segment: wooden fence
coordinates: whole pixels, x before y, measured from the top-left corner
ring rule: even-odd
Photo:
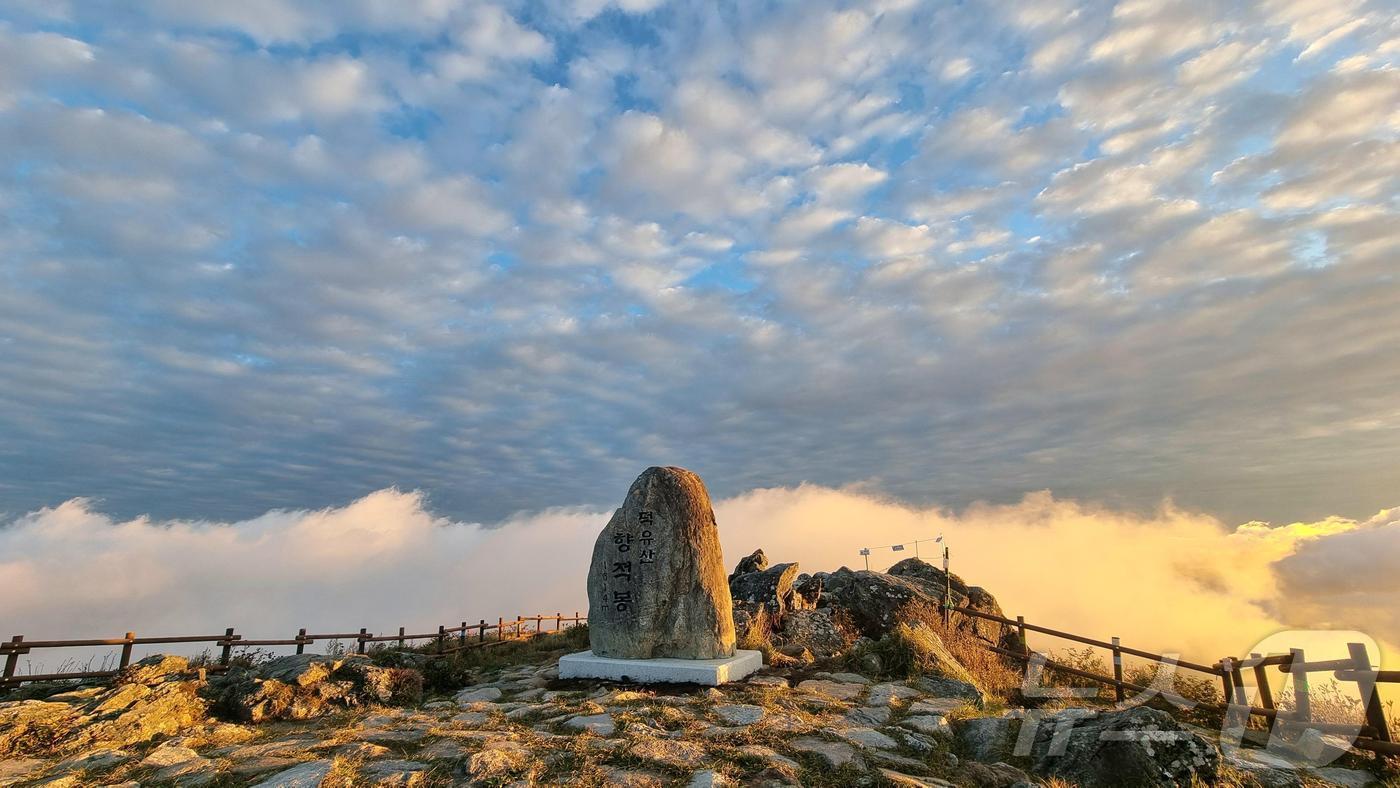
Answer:
[[[1129,689],[1138,693],[1157,692],[1169,701],[1192,704],[1240,718],[1262,716],[1270,732],[1281,726],[1357,735],[1354,747],[1392,756],[1400,755],[1400,743],[1393,741],[1376,686],[1381,683],[1400,683],[1400,671],[1373,669],[1365,645],[1351,642],[1347,659],[1308,662],[1303,649],[1292,649],[1289,654],[1268,655],[1252,654],[1247,660],[1229,656],[1209,666],[1122,645],[1118,637],[1103,641],[1028,623],[1022,616],[1013,619],[960,607],[944,608],[945,617],[953,612],[1014,627],[1025,645],[1028,631],[1107,650],[1111,656],[1114,676],[1101,675],[1055,661],[1028,649],[1016,651],[988,645],[989,650],[1024,663],[1028,672],[1033,663],[1112,687],[1120,703]],[[437,655],[532,637],[586,621],[577,611],[573,616],[518,616],[512,621],[500,617],[494,625],[483,619],[476,624],[461,623],[455,627],[439,626],[436,632],[408,634],[402,626],[395,635],[371,635],[365,627],[354,633],[309,634],[301,628],[293,639],[244,640],[231,626],[221,635],[139,637],[128,631],[123,638],[75,640],[27,641],[19,634],[0,644],[0,653],[5,659],[0,689],[28,682],[110,677],[129,665],[136,645],[211,643],[221,650],[216,670],[228,667],[234,647],[295,646],[297,654],[316,641],[353,640],[356,653],[364,653],[370,643],[396,643],[401,650],[411,641],[435,640]],[[1225,704],[1205,703],[1129,682],[1123,678],[1123,655],[1213,676],[1221,681]],[[34,650],[101,646],[121,646],[118,667],[110,670],[17,675],[19,657]],[[1309,674],[1329,672],[1339,681],[1356,683],[1366,721],[1359,725],[1312,720]],[[1293,710],[1278,709],[1270,686],[1268,668],[1273,667],[1293,677],[1295,703]],[[1247,669],[1254,673],[1260,706],[1252,705],[1246,696],[1242,672]],[[544,625],[553,621],[552,630]]]
[[[137,637],[136,632],[127,632],[122,638],[26,641],[23,635],[12,635],[9,641],[0,642],[0,656],[4,657],[3,671],[0,675],[0,690],[30,682],[113,677],[130,664],[134,647],[140,645],[186,644],[208,643],[219,649],[218,663],[211,669],[222,670],[229,666],[235,648],[273,646],[295,646],[295,653],[303,654],[306,646],[319,641],[345,640],[355,642],[355,653],[364,654],[371,643],[395,643],[400,650],[412,641],[436,640],[435,654],[444,654],[524,639],[574,626],[587,620],[576,611],[572,616],[556,615],[517,616],[514,620],[500,618],[493,624],[483,619],[476,625],[464,621],[454,627],[439,626],[435,632],[410,634],[401,626],[396,634],[374,635],[364,628],[352,633],[309,634],[305,628],[300,629],[295,637],[286,639],[246,639],[230,626],[223,634],[161,637]],[[116,669],[108,670],[21,674],[17,672],[20,656],[35,650],[102,647],[121,646]],[[553,628],[546,627],[546,622],[553,622]]]
[[[1012,619],[956,606],[950,611],[1015,627],[1024,645],[1029,631],[1110,651],[1114,676],[1106,676],[1059,663],[1027,648],[1019,652],[989,645],[987,649],[1024,663],[1029,673],[1033,662],[1057,671],[1114,687],[1116,701],[1125,701],[1125,691],[1158,693],[1168,700],[1220,711],[1241,722],[1252,716],[1263,717],[1270,732],[1281,726],[1357,735],[1352,746],[1391,756],[1400,755],[1400,744],[1393,741],[1376,685],[1383,683],[1400,683],[1400,671],[1373,669],[1364,643],[1350,643],[1348,658],[1308,662],[1303,649],[1291,649],[1289,654],[1268,655],[1253,654],[1247,659],[1227,657],[1209,666],[1122,645],[1116,636],[1107,642],[1028,623],[1022,616]],[[1123,680],[1123,655],[1135,657],[1216,677],[1222,684],[1224,704],[1201,703]],[[1309,674],[1329,671],[1337,681],[1356,683],[1366,722],[1357,724],[1313,721],[1311,712]],[[1293,678],[1295,704],[1293,710],[1279,710],[1271,690],[1267,668],[1273,666]],[[1246,696],[1242,673],[1247,668],[1254,673],[1260,706],[1252,705]]]

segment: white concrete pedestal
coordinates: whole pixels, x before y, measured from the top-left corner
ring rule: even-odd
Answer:
[[[718,659],[687,659],[665,658],[643,659],[621,659],[595,656],[591,651],[577,652],[560,658],[558,667],[560,679],[579,678],[604,679],[639,683],[693,683],[712,686],[742,679],[763,667],[762,653],[755,650],[737,650],[733,657]]]

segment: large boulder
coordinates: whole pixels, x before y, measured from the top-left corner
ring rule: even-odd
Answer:
[[[1182,727],[1166,712],[1145,707],[1136,707],[1118,711],[1096,712],[1074,709],[1039,718],[1032,747],[1033,771],[1045,777],[1059,778],[1071,784],[1091,786],[1141,786],[1145,788],[1162,788],[1214,783],[1219,757],[1216,748],[1202,737]]]
[[[1006,760],[1012,756],[1020,721],[1009,717],[975,717],[960,722],[956,728],[956,737],[962,754],[974,760],[990,763]]]
[[[707,490],[698,475],[680,467],[652,467],[643,472],[630,487],[625,500],[596,540],[588,580],[590,645],[595,656],[641,659],[659,657],[709,659],[733,656],[736,648],[731,595],[725,576],[716,523]]]
[[[745,557],[739,561],[734,570],[729,576],[731,583],[736,577],[753,572],[760,572],[768,568],[769,563],[765,553],[762,549],[756,549],[753,553]]]
[[[994,596],[979,586],[970,586],[955,573],[947,572],[919,558],[908,558],[896,563],[888,569],[887,574],[920,583],[935,603],[941,603],[946,587],[953,607],[971,610],[1000,617],[1006,617]],[[974,616],[953,615],[955,628],[970,632],[990,644],[1005,645],[1005,637],[1010,628],[1003,624]]]
[[[809,607],[805,599],[796,593],[794,586],[799,567],[797,563],[782,563],[765,569],[731,576],[729,584],[732,598],[735,602],[739,601],[762,604],[775,619],[780,621],[787,611]]]
[[[872,639],[878,639],[892,630],[898,623],[936,614],[938,601],[922,583],[910,579],[867,570],[853,570],[843,567],[835,572],[813,575],[821,579],[823,586],[821,606],[843,609],[861,634]]]
[[[1001,608],[991,594],[978,587],[967,585],[955,575],[948,576],[939,569],[917,558],[910,558],[893,565],[887,573],[843,568],[831,573],[816,573],[807,584],[820,583],[820,606],[844,609],[862,634],[875,640],[888,633],[897,623],[938,617],[946,586],[950,591],[950,598],[954,607],[1002,616]],[[969,633],[987,643],[1014,650],[1020,648],[1014,628],[994,621],[955,613],[951,618],[955,630]]]
[[[784,617],[781,630],[774,633],[774,641],[781,647],[792,646],[805,648],[818,657],[828,657],[845,651],[855,639],[854,635],[847,632],[834,621],[831,609],[790,610]]]

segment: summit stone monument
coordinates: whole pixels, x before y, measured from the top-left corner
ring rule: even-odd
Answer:
[[[689,682],[717,684],[744,676],[763,666],[760,652],[736,650],[731,598],[712,507],[704,484],[697,474],[678,467],[651,467],[639,476],[595,543],[588,578],[590,650],[560,659],[561,678],[601,678],[645,682]]]

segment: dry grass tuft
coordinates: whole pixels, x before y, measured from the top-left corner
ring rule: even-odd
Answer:
[[[359,756],[336,756],[327,775],[319,785],[323,788],[354,788],[365,783],[359,775],[364,762],[364,758]]]
[[[739,649],[760,651],[763,655],[765,664],[774,665],[778,653],[772,641],[772,622],[766,608],[760,608],[752,618],[748,626],[738,639],[736,646]]]

